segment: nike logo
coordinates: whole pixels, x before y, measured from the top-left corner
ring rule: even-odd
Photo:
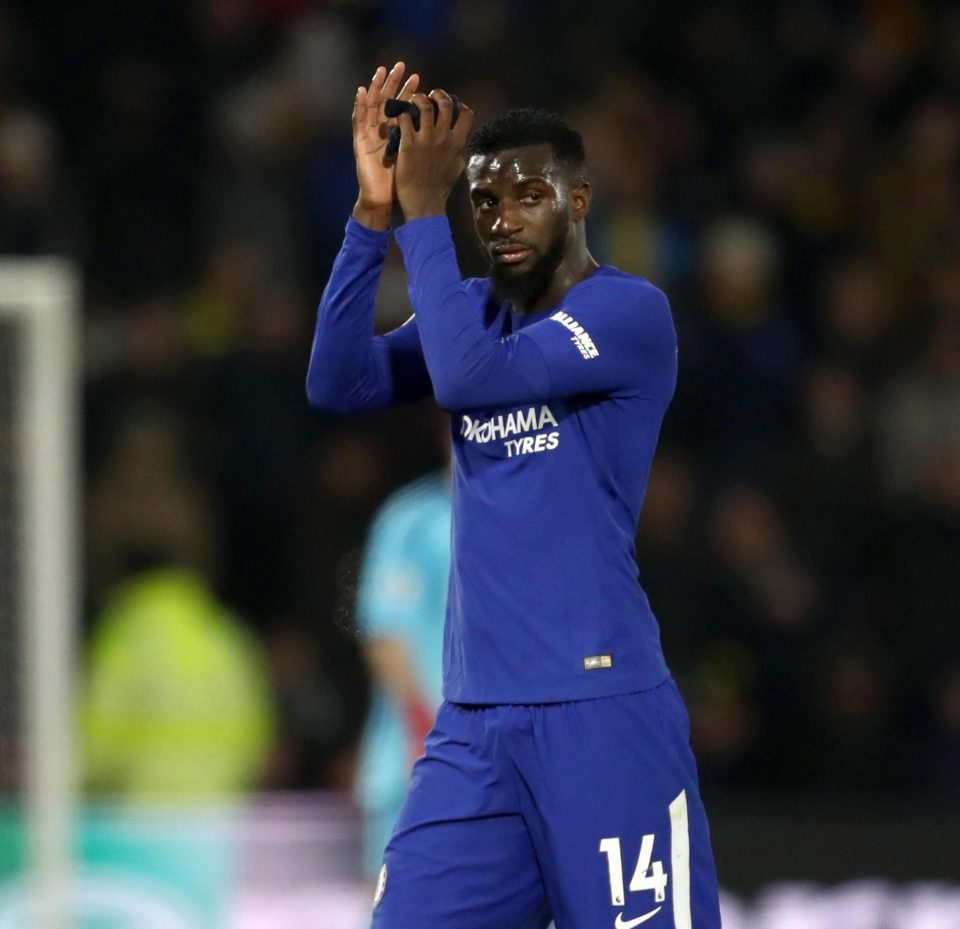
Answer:
[[[616,929],[630,929],[641,924],[656,915],[663,907],[659,906],[651,911],[634,919],[624,920],[622,911],[617,914],[614,925]]]

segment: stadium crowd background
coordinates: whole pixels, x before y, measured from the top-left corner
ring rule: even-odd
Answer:
[[[692,710],[693,738],[707,795],[960,796],[960,54],[960,6],[944,2],[749,2],[535,3],[522,0],[341,0],[87,0],[8,0],[0,10],[0,254],[64,254],[80,262],[84,278],[86,635],[110,593],[132,572],[174,561],[203,573],[260,644],[277,708],[276,734],[258,786],[274,789],[348,788],[369,684],[351,624],[357,562],[371,515],[389,491],[444,460],[433,409],[422,407],[343,421],[310,413],[303,387],[315,308],[356,192],[348,123],[354,90],[379,63],[403,58],[432,85],[458,92],[484,118],[510,105],[543,105],[560,110],[584,133],[595,197],[587,229],[596,257],[653,279],[671,298],[680,337],[680,381],[652,474],[637,543],[642,578],[661,622],[665,650]],[[385,329],[409,314],[402,265],[393,251],[385,270],[379,319]],[[462,197],[453,214],[465,273],[484,273]]]

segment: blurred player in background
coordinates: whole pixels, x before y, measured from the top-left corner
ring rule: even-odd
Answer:
[[[666,296],[647,281],[594,261],[586,246],[585,221],[591,198],[581,137],[555,115],[537,110],[510,111],[469,136],[473,114],[440,90],[425,96],[400,62],[357,90],[353,121],[359,197],[319,309],[307,383],[310,402],[326,410],[350,413],[433,397],[453,415],[452,558],[444,637],[444,700],[389,843],[375,896],[375,929],[511,929],[545,926],[553,914],[560,929],[634,929],[720,929],[716,876],[689,738],[689,719],[661,653],[658,627],[639,582],[634,550],[637,521],[661,422],[676,382],[676,336]],[[407,221],[394,232],[405,260],[415,317],[381,338],[373,335],[374,300],[396,203]],[[461,280],[445,209],[465,164],[476,229],[490,263],[489,278]],[[393,95],[413,103],[421,115],[418,131],[409,112],[398,116],[401,144],[395,160],[384,152],[390,127],[382,102]]]
[[[442,699],[442,658],[443,624],[450,560],[450,528],[451,506],[448,474],[436,472],[396,491],[379,510],[372,526],[363,560],[357,609],[358,621],[374,683],[374,693],[362,741],[356,791],[363,814],[364,869],[372,879],[377,875],[385,848],[409,785],[411,765],[423,752],[423,744]]]

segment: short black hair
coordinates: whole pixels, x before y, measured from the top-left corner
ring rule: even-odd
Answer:
[[[517,108],[505,112],[493,118],[472,133],[467,144],[468,156],[492,154],[510,148],[545,144],[549,144],[557,161],[575,175],[583,172],[586,158],[584,145],[581,135],[567,124],[559,115],[541,108]]]

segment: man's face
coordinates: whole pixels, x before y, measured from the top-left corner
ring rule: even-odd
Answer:
[[[532,305],[545,292],[567,251],[571,224],[569,199],[570,182],[562,166],[558,165],[549,144],[508,149],[490,154],[472,156],[466,166],[476,230],[491,262],[490,277],[497,295],[521,308]]]

